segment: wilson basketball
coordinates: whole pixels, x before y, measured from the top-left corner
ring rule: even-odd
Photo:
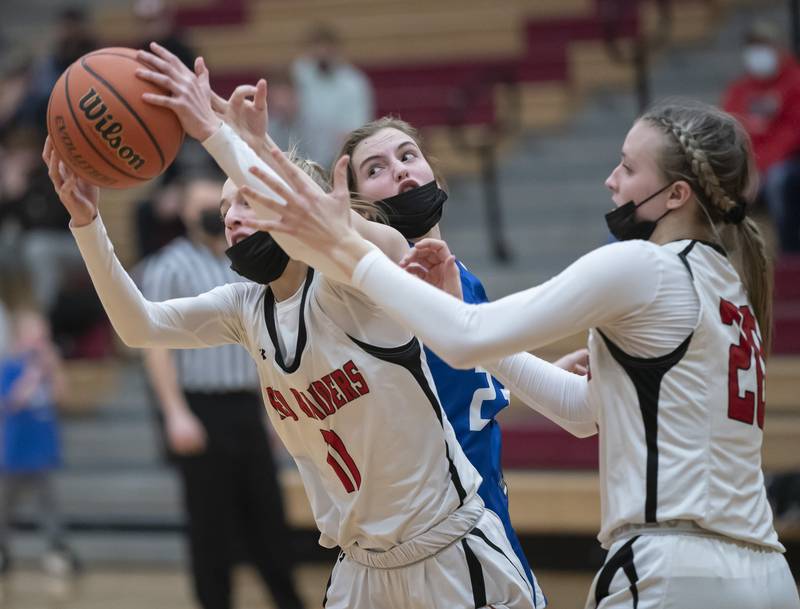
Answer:
[[[139,185],[161,174],[175,158],[182,143],[184,132],[175,114],[170,110],[148,104],[140,98],[146,92],[164,94],[160,88],[136,77],[135,70],[145,66],[136,59],[136,51],[128,48],[105,48],[86,54],[70,66],[61,76],[55,85],[50,97],[47,114],[47,128],[56,151],[76,174],[93,184],[104,188],[123,189]]]

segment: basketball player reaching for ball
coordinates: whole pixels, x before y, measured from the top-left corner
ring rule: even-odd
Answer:
[[[580,424],[595,424],[599,427],[602,523],[599,540],[610,552],[587,597],[587,608],[692,609],[798,609],[800,600],[774,527],[765,492],[760,456],[763,436],[765,361],[771,334],[771,272],[758,227],[747,215],[754,182],[752,153],[747,134],[733,117],[704,104],[676,101],[652,109],[635,122],[624,142],[621,161],[606,181],[616,208],[606,216],[611,232],[621,241],[590,252],[547,283],[487,304],[469,305],[405,272],[355,232],[345,212],[349,201],[340,182],[331,194],[321,194],[274,149],[273,158],[291,189],[269,172],[251,169],[265,184],[240,190],[251,203],[265,207],[262,219],[248,224],[270,232],[290,253],[317,265],[323,271],[362,290],[456,368],[484,364],[513,390],[541,410]],[[540,347],[582,329],[589,329],[590,376],[577,377],[521,351]],[[405,262],[424,267],[437,285],[454,285],[452,257],[442,242],[419,243]]]
[[[270,236],[247,227],[247,220],[256,220],[254,210],[230,181],[223,187],[221,207],[234,268],[256,283],[229,284],[196,297],[154,303],[146,301],[115,257],[98,211],[98,190],[74,176],[47,142],[44,153],[52,182],[71,217],[71,227],[103,305],[122,340],[134,347],[191,348],[233,343],[242,344],[256,361],[271,421],[298,466],[318,527],[322,546],[343,548],[322,603],[327,607],[369,608],[412,607],[531,607],[544,605],[540,590],[533,591],[496,515],[485,507],[477,493],[481,478],[465,457],[439,404],[419,342],[404,328],[390,320],[361,293],[329,279],[304,264],[282,255]],[[172,76],[185,89],[172,100],[181,106],[174,108],[189,134],[200,140],[222,165],[238,176],[256,156],[212,111],[193,74],[180,72]],[[364,236],[396,261],[408,250],[405,240],[393,229],[366,221],[356,214],[351,221]]]

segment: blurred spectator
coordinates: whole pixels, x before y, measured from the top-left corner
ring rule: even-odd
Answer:
[[[53,333],[64,354],[69,357],[102,357],[110,351],[112,343],[108,322],[92,287],[80,254],[68,228],[69,217],[50,184],[40,156],[42,143],[37,130],[18,126],[7,133],[0,144],[0,264],[4,272],[25,276],[33,294],[34,307],[50,316]]]
[[[14,241],[11,247],[21,255],[15,259],[29,270],[37,307],[48,314],[52,311],[61,288],[77,276],[86,276],[85,266],[68,228],[69,217],[48,181],[46,167],[41,161],[41,142],[35,130],[24,128],[17,128],[6,137],[0,165],[0,223],[13,223],[13,228],[5,227],[3,234]]]
[[[744,42],[743,57],[746,74],[731,84],[725,94],[723,104],[724,109],[736,115],[742,122],[752,139],[757,165],[762,178],[762,195],[777,226],[782,249],[786,251],[800,251],[800,66],[781,43],[778,27],[766,22],[756,22],[747,33]]]
[[[301,146],[300,137],[299,104],[297,90],[290,71],[280,71],[271,75],[268,79],[268,92],[269,132],[271,139],[285,152],[295,145]]]
[[[292,580],[289,537],[274,460],[268,440],[265,411],[261,400],[256,369],[248,353],[237,344],[207,349],[173,351],[151,348],[145,355],[146,368],[164,418],[167,441],[180,469],[187,513],[191,566],[196,596],[203,609],[229,609],[231,605],[231,571],[241,546],[271,591],[277,606],[285,609],[302,607]],[[224,253],[227,247],[219,208],[222,180],[195,178],[186,182],[181,213],[188,235],[176,239],[144,265],[142,284],[146,298],[156,301],[197,295],[224,284],[243,280],[233,272]]]
[[[140,258],[146,258],[171,242],[175,238],[185,235],[186,230],[180,215],[182,199],[182,185],[177,172],[167,172],[158,187],[152,192],[150,197],[139,202],[136,207],[135,218],[138,251]]]
[[[184,36],[175,23],[175,16],[173,7],[168,4],[167,0],[134,0],[132,7],[133,13],[137,20],[139,27],[137,34],[137,40],[134,46],[138,48],[147,48],[150,42],[154,41],[166,48],[178,57],[186,65],[192,69],[195,57],[194,51],[186,41]]]
[[[65,383],[59,355],[50,338],[48,324],[44,317],[32,310],[18,310],[13,315],[13,338],[11,350],[0,363],[0,474],[0,487],[0,574],[6,573],[10,568],[9,539],[9,523],[18,501],[25,492],[35,495],[38,499],[42,527],[47,537],[48,550],[43,559],[43,566],[47,572],[57,576],[75,573],[79,567],[77,558],[64,542],[64,531],[58,507],[55,487],[52,473],[61,465],[61,455],[56,404],[64,393]]]
[[[306,52],[304,56],[295,60],[292,67],[293,78],[298,90],[301,129],[300,148],[302,155],[326,167],[330,167],[347,134],[374,118],[374,104],[372,87],[364,73],[344,59],[341,52],[341,42],[337,33],[327,26],[318,26],[308,35]]]
[[[52,51],[47,55],[32,65],[28,74],[24,95],[20,99],[16,108],[0,128],[11,126],[23,126],[37,129],[44,133],[46,122],[46,108],[52,88],[62,72],[81,56],[97,48],[96,39],[89,25],[87,16],[83,9],[76,7],[61,9],[55,24],[55,39]]]

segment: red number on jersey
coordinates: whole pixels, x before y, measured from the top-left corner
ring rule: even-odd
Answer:
[[[764,396],[764,355],[758,328],[754,315],[748,305],[739,307],[721,298],[720,307],[721,320],[725,324],[739,328],[739,343],[730,345],[728,379],[729,400],[728,413],[729,418],[752,425],[756,412],[758,426],[763,430],[765,405]],[[751,391],[745,391],[744,396],[740,396],[739,371],[749,370],[753,359],[755,360],[756,384],[756,395]]]
[[[338,476],[348,494],[360,489],[361,481],[361,475],[353,459],[349,453],[340,437],[333,430],[320,430],[324,440],[328,446],[328,451],[327,462]]]

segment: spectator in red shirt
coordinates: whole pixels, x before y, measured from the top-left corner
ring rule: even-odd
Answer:
[[[781,246],[784,251],[800,251],[800,65],[781,43],[778,27],[766,22],[756,22],[746,34],[743,58],[746,74],[731,84],[724,95],[723,108],[738,117],[752,138],[756,161],[762,180],[762,194],[778,229]]]

